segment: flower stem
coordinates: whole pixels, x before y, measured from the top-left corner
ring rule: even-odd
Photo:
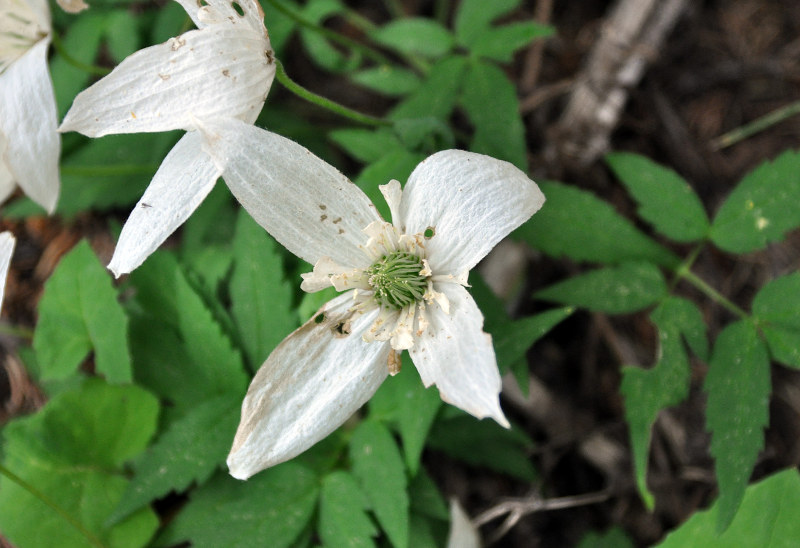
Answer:
[[[306,89],[289,78],[281,62],[276,59],[276,77],[281,84],[285,86],[288,90],[302,98],[319,106],[325,108],[342,116],[364,124],[376,126],[389,126],[393,124],[389,121],[363,114],[332,101]]]
[[[718,150],[732,145],[750,136],[766,129],[775,124],[795,115],[800,114],[800,101],[796,101],[769,113],[745,125],[726,133],[712,141],[711,145],[713,149]]]
[[[4,466],[0,464],[0,473],[16,484],[49,507],[67,521],[85,537],[91,545],[100,548],[107,548],[105,544],[91,532],[84,527],[81,523],[71,516],[47,496],[32,485],[14,473]]]
[[[106,68],[84,63],[76,59],[69,53],[67,51],[59,34],[54,29],[51,34],[53,45],[55,49],[63,58],[66,62],[78,69],[91,74],[102,76],[109,74],[112,70]]]
[[[301,26],[310,29],[347,48],[361,53],[366,57],[380,64],[390,64],[390,60],[381,53],[350,38],[337,33],[307,20],[299,14],[287,7],[278,0],[266,0],[268,4],[294,21]]]

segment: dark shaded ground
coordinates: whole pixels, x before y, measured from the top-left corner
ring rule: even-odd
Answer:
[[[700,389],[708,365],[693,361],[693,384],[689,400],[662,415],[654,430],[649,479],[657,500],[655,513],[647,514],[635,490],[619,385],[621,364],[652,364],[655,351],[655,333],[644,315],[610,318],[581,312],[568,320],[529,352],[530,368],[542,405],[524,406],[507,397],[503,405],[539,444],[532,457],[541,473],[541,483],[529,486],[455,462],[435,453],[427,453],[424,462],[445,493],[459,496],[472,517],[501,502],[504,497],[522,497],[534,491],[546,499],[607,491],[606,501],[526,515],[494,546],[572,546],[589,531],[621,526],[637,545],[652,544],[715,496],[713,461],[708,451],[709,437],[704,428],[705,397]],[[711,139],[800,98],[800,3],[793,0],[692,1],[631,96],[612,140],[614,150],[636,151],[671,166],[689,180],[712,213],[742,176],[763,161],[800,144],[800,117],[792,118],[725,150],[712,150]],[[521,102],[530,105],[531,95],[547,91],[526,113],[531,171],[535,178],[556,178],[598,193],[628,215],[634,211],[633,204],[600,161],[584,169],[542,158],[546,135],[561,113],[568,87],[560,83],[574,78],[596,38],[609,2],[554,2],[551,20],[559,34],[547,42],[541,55],[520,53],[509,72],[519,83]],[[19,242],[8,283],[4,313],[14,325],[32,326],[41,286],[61,256],[79,237],[88,237],[96,251],[109,257],[114,245],[103,218],[85,214],[67,225],[56,219],[31,219],[21,224],[0,223],[16,232]],[[748,309],[754,292],[768,279],[800,268],[800,236],[796,233],[785,242],[738,260],[713,249],[702,253],[693,270],[738,305]],[[753,479],[800,462],[800,372],[774,366],[770,426]],[[12,353],[5,358],[6,376],[0,376],[0,392],[5,399],[0,419],[31,410],[42,402]],[[292,62],[298,81],[352,107],[374,96],[354,97],[351,86],[306,64]],[[537,288],[579,272],[580,266],[538,256],[531,258],[527,289]],[[701,305],[713,338],[731,318],[728,313],[683,285],[678,290]],[[377,21],[386,16],[374,2],[350,2],[367,17]],[[404,1],[408,13],[430,13],[431,2]],[[537,61],[542,63],[536,83],[521,81]],[[517,16],[531,18],[540,2],[529,0]],[[530,313],[537,305],[523,298],[517,312]],[[499,519],[481,528],[488,539]],[[4,348],[13,348],[14,339],[3,339]],[[358,33],[341,23],[343,32]]]

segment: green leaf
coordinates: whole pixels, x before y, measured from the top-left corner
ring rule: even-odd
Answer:
[[[400,147],[400,143],[397,137],[390,131],[383,129],[378,130],[346,128],[330,131],[329,138],[342,148],[352,157],[364,163],[372,163],[382,158],[387,152]]]
[[[242,399],[237,395],[224,395],[205,401],[201,401],[185,415],[171,423],[167,429],[135,464],[135,474],[113,514],[109,518],[109,522],[116,522],[155,499],[162,497],[171,491],[182,492],[194,482],[201,486],[223,462],[230,448],[232,436],[238,424]]]
[[[768,424],[768,402],[770,390],[770,372],[767,351],[754,326],[746,321],[740,321],[726,327],[719,335],[714,346],[704,387],[708,393],[707,410],[707,427],[712,433],[711,452],[716,461],[715,465],[720,491],[717,528],[721,532],[730,524],[736,513],[759,451],[763,445],[763,428]]]
[[[292,290],[289,283],[284,279],[282,258],[276,242],[242,209],[238,219],[235,238],[233,243],[235,257],[233,273],[230,284],[233,317],[238,327],[244,349],[252,366],[259,366],[281,340],[298,326],[292,303]]]
[[[753,313],[766,339],[771,355],[775,360],[792,367],[800,368],[800,317],[797,312],[800,305],[800,274],[796,272],[771,281],[760,290],[753,301]]]
[[[621,391],[625,399],[625,414],[629,426],[638,489],[648,508],[652,509],[654,500],[646,485],[646,472],[651,436],[651,430],[661,409],[678,404],[687,397],[691,372],[682,337],[697,339],[698,322],[702,332],[701,336],[705,341],[705,333],[703,319],[695,305],[689,301],[675,297],[668,297],[652,312],[651,317],[658,329],[659,345],[657,353],[659,357],[655,366],[649,370],[636,367],[624,367]]]
[[[105,31],[106,14],[100,12],[88,11],[71,21],[67,35],[62,37],[63,47],[75,61],[86,64],[93,64],[97,57],[102,37]],[[92,75],[87,71],[77,68],[60,54],[55,52],[49,66],[59,113],[59,119],[62,119],[77,93],[85,89]]]
[[[292,545],[310,521],[318,496],[318,478],[309,470],[299,464],[288,462],[261,472],[246,482],[237,481],[226,474],[219,474],[203,486],[193,491],[188,502],[157,542],[157,546],[171,546],[188,540],[194,548],[248,548],[266,543],[272,548],[284,548]]]
[[[419,86],[421,82],[419,77],[414,73],[406,69],[391,65],[383,65],[366,69],[356,72],[351,75],[351,79],[356,83],[382,94],[392,97],[406,95],[416,90]]]
[[[385,199],[380,192],[379,185],[388,184],[391,180],[406,181],[409,175],[424,157],[420,154],[407,151],[403,148],[398,148],[386,154],[380,159],[365,167],[354,182],[359,185],[375,206],[384,219],[390,219],[389,209]]]
[[[139,310],[131,319],[131,338],[136,380],[184,410],[193,407],[199,402],[222,394],[243,395],[249,380],[244,371],[241,355],[234,349],[202,299],[188,282],[174,257],[164,252],[156,252],[140,267],[131,274],[130,281],[136,292],[135,303]]]
[[[301,28],[300,35],[302,41],[309,56],[321,67],[333,72],[349,72],[360,65],[360,55],[356,52],[352,52],[349,58],[330,43],[327,38],[314,29]],[[344,11],[344,7],[336,0],[310,0],[299,14],[303,19],[317,25],[321,25],[327,18],[340,14]]]
[[[498,363],[501,373],[505,373],[514,363],[524,356],[526,351],[537,341],[559,323],[573,313],[573,308],[568,307],[546,311],[542,313],[516,320],[507,324],[493,332],[493,341]]]
[[[111,528],[104,524],[128,484],[121,473],[121,466],[127,460],[143,450],[156,428],[158,401],[147,392],[134,386],[110,386],[98,379],[89,379],[78,389],[53,397],[39,413],[10,422],[3,431],[4,466],[43,495],[59,512],[6,476],[0,477],[0,531],[19,548],[46,546],[55,538],[59,547],[82,548],[90,544],[86,535],[79,530],[75,522],[101,543],[131,548],[145,545],[158,526],[158,521],[152,510],[144,509]]]
[[[475,127],[475,131],[470,148],[473,152],[478,152],[511,162],[522,170],[527,171],[526,145],[524,135],[524,128],[519,109],[519,104],[515,87],[502,70],[493,64],[475,60],[470,65],[465,78],[461,100],[461,104]]]
[[[462,56],[449,56],[438,61],[431,69],[427,77],[415,92],[410,95],[392,110],[390,117],[393,120],[432,117],[443,119],[449,118],[455,105],[467,66],[467,59]]]
[[[627,535],[624,530],[618,527],[612,527],[602,534],[593,531],[585,535],[577,546],[577,548],[634,548],[634,543]]]
[[[745,253],[764,248],[769,243],[782,240],[787,232],[800,226],[800,208],[795,207],[800,199],[800,152],[786,151],[773,161],[767,161],[745,176],[731,193],[720,208],[712,224],[710,234],[715,244],[723,250],[735,253]]]
[[[350,456],[353,464],[352,471],[359,481],[370,502],[377,519],[395,548],[404,548],[408,547],[409,523],[409,498],[407,492],[407,482],[402,458],[396,444],[389,431],[381,424],[375,421],[368,420],[363,422],[354,430],[350,445]]]
[[[642,262],[629,262],[618,265],[605,267],[582,274],[548,287],[535,293],[535,297],[561,303],[613,314],[631,313],[642,309],[655,303],[666,295],[668,288],[661,272],[654,264]]]
[[[422,467],[411,481],[409,486],[410,506],[412,511],[427,516],[446,522],[450,520],[450,515],[448,507],[443,498],[437,486]]]
[[[358,548],[375,546],[373,539],[378,532],[368,515],[366,511],[369,506],[367,499],[353,476],[342,470],[333,472],[325,477],[322,482],[319,512],[319,533],[324,545],[334,547]]]
[[[393,21],[371,33],[371,37],[378,43],[405,54],[417,54],[428,57],[437,58],[449,52],[453,48],[454,38],[450,32],[435,20],[422,18],[408,18]]]
[[[551,26],[535,22],[527,21],[508,24],[500,27],[487,29],[479,35],[473,43],[467,45],[473,54],[495,60],[504,63],[512,62],[514,52],[526,46],[535,39],[551,36],[555,33],[555,29]]]
[[[410,361],[407,354],[403,354],[404,365],[399,373],[382,384],[370,403],[371,417],[376,416],[383,420],[391,420],[397,423],[402,440],[406,465],[411,476],[417,473],[424,444],[431,426],[441,405],[441,400],[437,391],[425,388],[414,365]]]
[[[139,28],[141,19],[135,16],[128,10],[119,9],[108,13],[105,26],[105,35],[109,52],[113,58],[115,62],[119,63],[129,55],[140,49],[141,45]]]
[[[709,228],[708,218],[700,200],[688,183],[674,171],[658,164],[643,156],[631,153],[614,153],[606,156],[606,162],[639,204],[638,212],[641,217],[653,225],[657,231],[678,242],[691,242],[703,239],[707,236]]]
[[[532,441],[521,431],[505,429],[492,420],[478,420],[462,412],[455,410],[453,418],[437,420],[428,439],[428,447],[442,452],[475,466],[482,466],[527,481],[534,481],[538,476],[528,457],[528,453],[533,447]]]
[[[726,548],[734,546],[768,548],[790,547],[795,545],[800,537],[800,522],[797,518],[797,509],[800,505],[800,478],[796,469],[790,469],[776,474],[749,487],[745,490],[740,509],[726,531],[720,535],[717,528],[723,510],[721,501],[717,502],[708,510],[695,513],[687,522],[666,537],[659,547],[664,548],[682,548],[690,546],[701,546],[705,548]]]
[[[514,9],[520,4],[520,0],[494,0],[490,3],[483,0],[464,0],[460,3],[455,17],[454,26],[456,35],[459,45],[470,48],[473,42],[486,32],[491,22],[500,16],[509,12]]]
[[[539,184],[547,200],[541,210],[517,230],[516,234],[534,247],[553,257],[567,256],[577,261],[587,261],[610,264],[633,260],[644,260],[668,267],[676,267],[680,261],[675,255],[640,232],[626,219],[620,215],[607,203],[588,192],[556,182],[544,182]]]
[[[117,300],[116,292],[112,285],[110,275],[98,261],[88,244],[84,240],[62,258],[56,270],[45,285],[45,290],[39,306],[39,321],[34,337],[33,344],[44,379],[63,379],[73,374],[89,352],[93,349],[96,370],[104,375],[109,382],[116,383],[130,382],[132,378],[131,361],[128,349],[127,332],[128,320]]]

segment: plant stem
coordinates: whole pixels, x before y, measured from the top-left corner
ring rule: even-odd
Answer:
[[[61,39],[58,33],[54,30],[51,34],[53,45],[55,49],[63,58],[66,62],[78,69],[88,73],[100,76],[104,76],[110,73],[111,69],[106,68],[84,63],[74,58],[71,54],[67,52]]]
[[[276,59],[276,77],[280,83],[293,93],[306,100],[340,115],[364,124],[376,126],[391,126],[391,122],[378,118],[363,114],[332,101],[306,89],[289,78],[281,62]]]
[[[96,536],[84,527],[81,523],[71,516],[43,493],[4,466],[0,464],[0,473],[27,491],[33,496],[49,507],[67,521],[84,536],[88,540],[90,544],[99,548],[108,548]]]
[[[744,311],[725,297],[703,280],[689,270],[685,263],[677,269],[676,274],[681,278],[690,283],[707,296],[727,310],[743,319],[748,319],[749,315]]]
[[[713,140],[711,144],[712,148],[718,150],[732,145],[754,134],[764,130],[792,116],[800,113],[800,101],[797,101],[773,111],[745,125],[726,133],[719,137]]]
[[[294,21],[301,26],[310,29],[347,48],[361,53],[366,57],[380,64],[390,64],[390,60],[379,52],[354,40],[309,21],[284,5],[278,0],[266,0],[267,3]]]

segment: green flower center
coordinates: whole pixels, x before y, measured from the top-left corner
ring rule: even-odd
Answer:
[[[369,277],[368,281],[375,291],[375,297],[379,304],[399,310],[411,304],[421,301],[427,288],[427,277],[420,274],[424,266],[421,258],[411,253],[400,251],[396,251],[385,256],[366,270]]]

